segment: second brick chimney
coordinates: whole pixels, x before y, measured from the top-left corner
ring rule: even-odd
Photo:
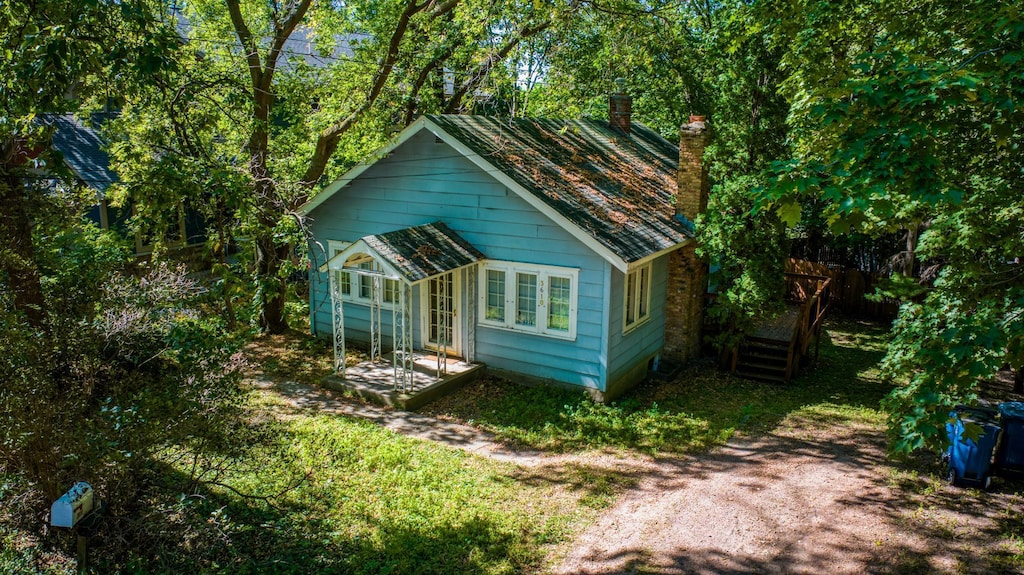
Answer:
[[[609,124],[611,128],[619,130],[628,136],[631,132],[631,112],[632,98],[626,92],[626,81],[622,78],[615,79],[615,91],[609,95]]]
[[[707,265],[695,256],[695,244],[690,244],[671,253],[669,258],[665,318],[665,356],[685,361],[696,356],[700,353],[704,301],[707,289]],[[692,225],[698,214],[706,210],[708,199],[708,187],[707,170],[703,162],[705,149],[709,140],[710,132],[703,116],[691,116],[689,123],[683,124],[680,129],[679,159],[677,183],[676,215],[684,217]]]
[[[709,139],[710,132],[704,116],[690,116],[690,123],[683,124],[680,129],[679,158],[677,181],[678,187],[676,213],[684,217],[692,223],[700,213],[706,209],[708,200],[708,186],[707,169],[703,162],[705,149]]]

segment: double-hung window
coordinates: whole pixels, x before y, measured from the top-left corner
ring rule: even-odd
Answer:
[[[624,332],[628,332],[645,322],[650,316],[651,264],[647,263],[632,270],[626,274],[624,290]]]
[[[371,275],[339,270],[331,273],[336,274],[334,280],[339,287],[343,299],[355,303],[370,304],[373,292],[373,279]],[[380,285],[382,291],[381,298],[382,305],[391,306],[396,302],[398,295],[398,281],[393,279],[384,279]],[[351,243],[338,241],[329,241],[329,255],[333,257],[348,247]],[[353,267],[369,271],[379,272],[381,268],[376,261],[368,259]]]
[[[479,324],[486,326],[535,333],[558,338],[575,339],[578,287],[578,269],[494,261],[489,261],[483,265],[480,276],[479,313]]]

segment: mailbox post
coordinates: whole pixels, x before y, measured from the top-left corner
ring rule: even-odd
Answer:
[[[85,482],[77,482],[64,494],[51,504],[50,522],[53,527],[67,528],[75,532],[78,560],[78,573],[85,573],[88,567],[88,558],[87,539],[91,532],[97,525],[105,506],[98,501],[91,486]]]

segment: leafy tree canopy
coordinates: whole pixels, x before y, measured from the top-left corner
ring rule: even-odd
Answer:
[[[115,138],[114,157],[126,191],[134,198],[144,198],[151,211],[139,220],[155,219],[185,193],[195,205],[202,206],[219,233],[210,235],[222,244],[238,234],[252,239],[247,255],[257,292],[261,326],[277,332],[288,327],[284,315],[285,283],[296,244],[304,244],[296,211],[312,194],[421,113],[470,109],[495,95],[488,79],[515,76],[505,63],[515,61],[523,41],[570,21],[575,3],[459,0],[398,0],[341,3],[304,0],[283,3],[198,0],[185,4],[183,41],[173,54],[176,66],[154,75],[149,91],[125,101]],[[185,185],[172,191],[166,184],[179,179]]]
[[[900,386],[889,401],[896,450],[905,451],[942,442],[947,414],[954,403],[973,401],[977,380],[992,377],[1003,364],[1024,365],[1021,342],[1024,333],[1024,270],[1019,262],[1024,249],[1021,125],[1024,118],[1024,78],[1020,73],[1024,49],[1024,20],[1016,3],[924,1],[909,4],[884,1],[765,3],[759,9],[784,16],[773,33],[786,50],[783,62],[789,75],[782,88],[793,106],[788,121],[794,154],[775,164],[773,178],[758,199],[758,208],[773,212],[791,225],[801,220],[805,206],[820,206],[830,228],[839,234],[854,230],[877,234],[920,226],[922,230],[916,258],[935,278],[923,295],[905,304],[894,327],[894,341],[883,365]]]

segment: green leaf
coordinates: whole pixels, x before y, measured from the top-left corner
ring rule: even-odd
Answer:
[[[776,212],[779,217],[787,226],[792,227],[796,225],[800,221],[802,209],[799,203],[793,202],[786,202],[779,205]]]

